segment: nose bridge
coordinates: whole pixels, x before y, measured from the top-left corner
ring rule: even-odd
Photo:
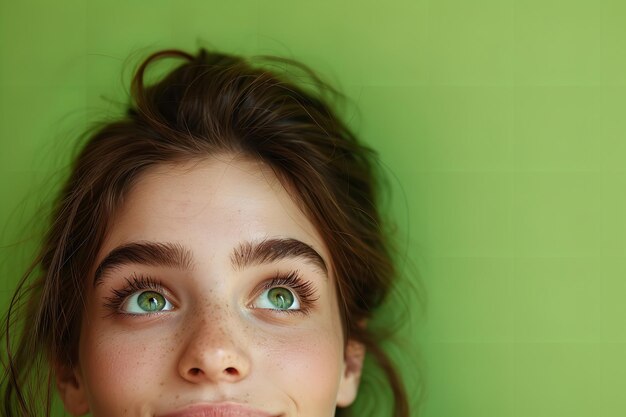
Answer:
[[[233,381],[243,378],[247,375],[250,369],[250,359],[244,348],[249,344],[244,341],[245,331],[242,320],[231,307],[226,304],[222,305],[210,302],[206,302],[189,313],[185,334],[186,342],[180,357],[179,366],[179,372],[183,377],[191,382],[199,382],[211,380],[215,382],[220,380]]]
[[[202,331],[203,334],[212,334],[219,330],[222,326],[217,326],[218,323],[226,325],[232,318],[232,313],[230,310],[231,307],[225,302],[221,302],[218,299],[206,297],[198,303],[190,313],[197,331]]]

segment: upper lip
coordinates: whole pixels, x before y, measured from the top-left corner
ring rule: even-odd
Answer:
[[[276,417],[271,414],[261,410],[253,408],[240,404],[228,402],[209,404],[210,403],[199,404],[194,404],[166,414],[158,416],[160,417]]]

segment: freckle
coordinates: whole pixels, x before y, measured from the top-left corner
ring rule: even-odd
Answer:
[[[176,394],[175,399],[179,399],[180,395],[178,394]]]

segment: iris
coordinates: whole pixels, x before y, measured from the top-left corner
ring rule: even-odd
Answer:
[[[269,301],[277,308],[280,309],[289,309],[294,303],[294,296],[291,291],[286,288],[280,287],[269,289],[268,294]]]
[[[166,301],[162,294],[157,292],[149,291],[145,291],[138,296],[137,301],[138,306],[144,311],[149,312],[153,312],[162,310],[166,305]]]

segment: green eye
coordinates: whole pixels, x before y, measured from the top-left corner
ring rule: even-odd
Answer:
[[[129,297],[124,308],[127,312],[134,314],[141,314],[152,313],[172,309],[172,305],[161,293],[153,291],[145,291],[141,292],[138,292]]]
[[[295,300],[293,295],[291,291],[285,288],[281,287],[277,287],[269,290],[267,295],[270,303],[278,309],[289,309],[293,305]]]
[[[300,310],[301,307],[299,299],[295,296],[293,291],[285,287],[273,287],[262,292],[258,297],[254,307],[258,308],[272,310]]]
[[[166,303],[165,298],[161,294],[151,291],[147,291],[140,294],[137,301],[138,306],[143,310],[149,312],[159,311],[163,309]]]

